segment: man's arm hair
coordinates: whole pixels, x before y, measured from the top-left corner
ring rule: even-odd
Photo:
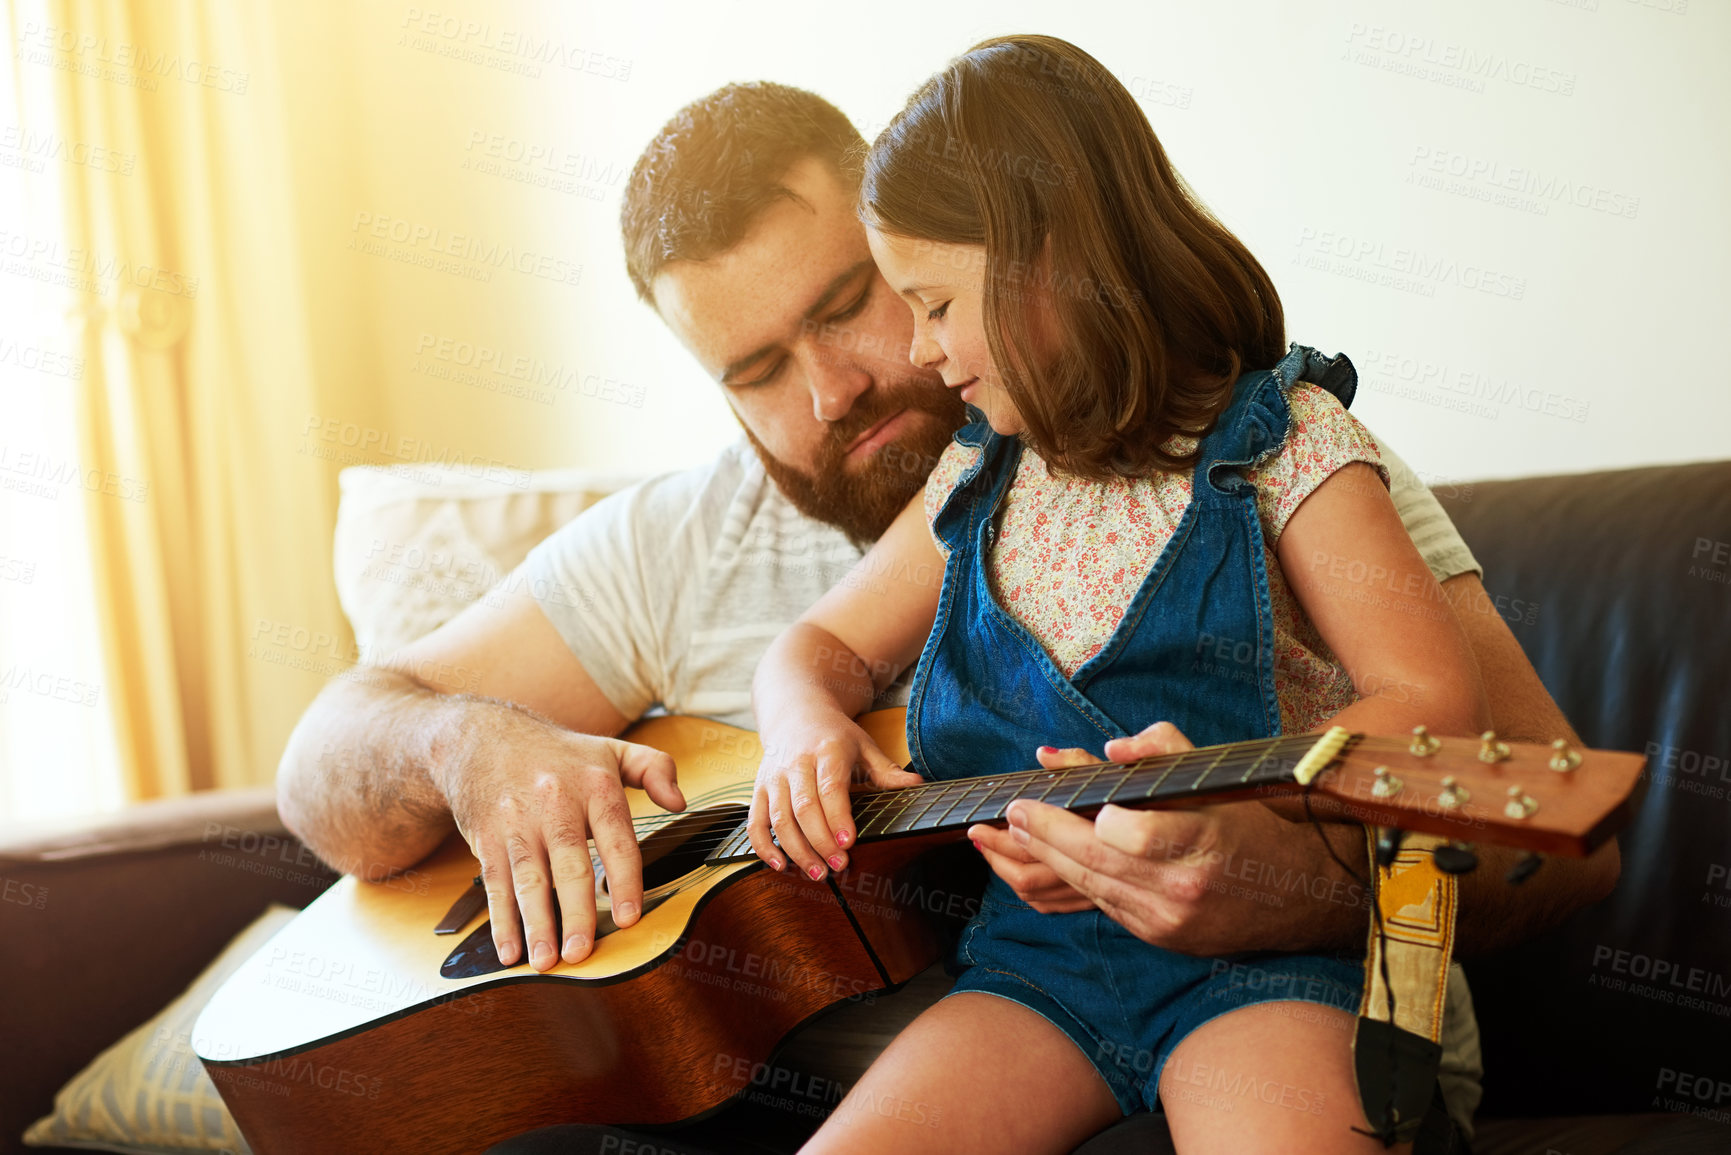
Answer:
[[[1579,909],[1605,898],[1613,889],[1620,874],[1620,855],[1614,838],[1586,859],[1550,857],[1532,877],[1518,886],[1509,885],[1504,876],[1525,852],[1483,844],[1477,847],[1478,869],[1461,877],[1457,948],[1463,956],[1487,953],[1550,929]],[[1476,575],[1460,574],[1443,584],[1475,654],[1492,711],[1494,729],[1503,740],[1548,743],[1561,736],[1578,748],[1582,742],[1548,692]]]
[[[325,861],[340,871],[374,879],[412,866],[434,850],[454,828],[450,806],[439,784],[445,773],[483,745],[519,740],[527,727],[616,736],[629,722],[607,699],[529,595],[520,593],[475,604],[444,626],[377,666],[360,666],[328,684],[304,714],[288,742],[278,773],[278,807],[285,824]]]

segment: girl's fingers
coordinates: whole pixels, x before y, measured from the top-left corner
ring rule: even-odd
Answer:
[[[766,787],[760,782],[755,789],[748,817],[747,831],[753,851],[774,870],[782,870],[785,865],[773,841]]]
[[[1106,757],[1114,761],[1125,761],[1186,751],[1194,748],[1193,744],[1173,723],[1162,721],[1153,724],[1134,736],[1110,741],[1105,748]]]
[[[1047,745],[1037,748],[1036,755],[1041,767],[1047,769],[1065,769],[1080,766],[1096,764],[1104,760],[1082,748],[1072,748],[1058,749]]]
[[[925,780],[918,774],[902,767],[882,751],[870,738],[866,737],[860,743],[860,760],[866,771],[869,783],[878,789],[897,789],[924,784]]]
[[[819,806],[818,831],[808,830],[808,838],[833,870],[843,870],[846,865],[845,847],[852,845],[855,839],[855,828],[852,818],[849,787],[853,779],[857,750],[844,753],[834,752],[819,758],[816,771],[816,783]]]
[[[791,787],[788,777],[778,775],[770,778],[767,784],[769,818],[780,846],[790,862],[814,880],[823,879],[827,867],[805,836],[795,810]]]
[[[805,844],[809,846],[819,863],[827,868],[833,866],[832,860],[840,855],[820,793],[821,760],[806,755],[797,761],[785,780],[789,795],[792,814]],[[811,865],[790,853],[810,875]],[[814,878],[823,877],[820,871]],[[784,837],[782,846],[788,845]]]

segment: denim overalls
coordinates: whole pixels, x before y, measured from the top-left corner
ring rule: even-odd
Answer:
[[[1040,744],[1100,750],[1104,742],[1166,719],[1199,746],[1279,735],[1280,717],[1273,672],[1274,637],[1262,531],[1246,467],[1282,446],[1291,416],[1285,392],[1296,381],[1315,383],[1349,405],[1357,382],[1352,363],[1295,344],[1275,368],[1242,374],[1228,408],[1201,444],[1190,501],[1177,528],[1103,649],[1067,679],[1030,632],[999,606],[990,588],[986,562],[996,535],[995,514],[1015,475],[1023,446],[978,420],[958,431],[957,441],[983,447],[981,459],[961,480],[936,517],[934,533],[949,549],[938,613],[911,685],[907,727],[913,768],[930,780],[962,778],[1031,768]],[[1030,1007],[1069,1035],[1099,1070],[1126,1113],[1156,1106],[1160,1073],[1169,1054],[1187,1034],[1222,1013],[1264,1001],[1301,1000],[1356,1012],[1363,982],[1362,964],[1334,957],[1272,953],[1217,959],[1189,957],[1145,943],[1098,910],[1069,914],[1037,914],[994,875],[957,948],[958,991],[988,992]],[[1226,677],[1202,671],[1206,650],[1223,642],[1254,657]]]

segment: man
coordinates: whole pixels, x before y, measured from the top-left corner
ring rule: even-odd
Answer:
[[[663,807],[683,806],[670,758],[614,738],[653,705],[750,727],[750,674],[767,643],[848,570],[919,488],[963,414],[939,379],[909,364],[910,313],[879,277],[853,211],[860,137],[840,112],[812,94],[771,84],[731,85],[681,111],[652,142],[633,170],[622,217],[628,268],[638,291],[724,390],[749,439],[699,468],[658,478],[600,503],[536,548],[502,598],[482,601],[387,663],[375,679],[333,681],[308,710],[285,750],[278,790],[284,821],[336,868],[371,875],[412,866],[458,828],[479,857],[500,959],[542,970],[587,956],[596,930],[588,840],[592,837],[609,877],[615,922],[631,926],[641,905],[640,872],[621,783],[644,788]],[[1310,827],[1278,819],[1256,802],[1185,814],[1109,812],[1096,824],[1058,812],[1016,810],[1021,829],[982,837],[989,862],[1029,900],[1062,908],[1092,899],[1146,940],[1193,953],[1363,947],[1363,907],[1304,899],[1255,901],[1242,886],[1212,885],[1248,853],[1285,876],[1351,882]],[[1457,610],[1481,664],[1499,731],[1511,738],[1547,738],[1570,732],[1481,588],[1471,556],[1424,488],[1397,461],[1396,505]],[[1583,864],[1553,863],[1518,891],[1501,883],[1504,856],[1489,849],[1461,892],[1460,945],[1479,951],[1551,923],[1609,890],[1617,871],[1614,849]],[[480,681],[475,693],[391,670],[461,670]],[[1347,830],[1335,846],[1363,866],[1363,845]],[[881,787],[916,781],[906,773],[877,775]],[[1141,738],[1149,750],[1171,740],[1157,729]],[[554,942],[555,902],[565,937]]]

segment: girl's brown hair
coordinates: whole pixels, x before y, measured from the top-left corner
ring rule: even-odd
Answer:
[[[1174,172],[1149,122],[1128,91],[1088,53],[1057,38],[1027,35],[983,41],[922,85],[876,140],[865,159],[860,218],[870,227],[907,238],[986,247],[984,327],[992,355],[1035,448],[1054,468],[1096,480],[1190,467],[1196,454],[1171,452],[1171,435],[1203,436],[1230,400],[1233,383],[1244,370],[1273,367],[1285,352],[1283,311],[1268,274],[1245,246],[1211,215]],[[1030,341],[1029,301],[1048,301],[1064,346],[1056,358],[1042,362]]]

